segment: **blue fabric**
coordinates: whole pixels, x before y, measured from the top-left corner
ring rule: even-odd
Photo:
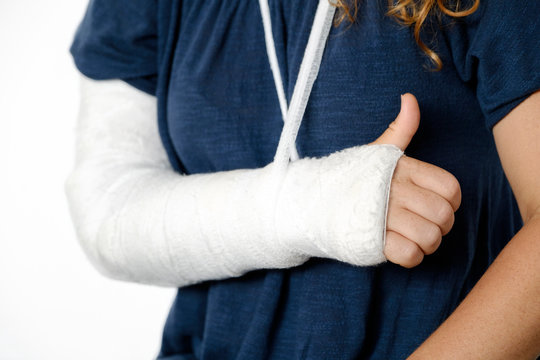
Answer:
[[[422,264],[409,270],[388,262],[376,267],[355,267],[327,259],[312,259],[300,267],[284,270],[259,270],[234,279],[207,282],[179,289],[164,329],[160,359],[394,359],[404,359],[451,313],[522,224],[517,205],[501,167],[491,132],[492,126],[540,86],[540,1],[484,0],[476,14],[454,21],[443,15],[440,28],[432,17],[422,36],[441,57],[445,65],[441,72],[428,71],[429,62],[415,43],[411,31],[384,15],[386,0],[361,0],[357,24],[332,28],[318,78],[314,86],[297,141],[300,156],[322,156],[344,148],[370,142],[380,135],[399,111],[400,94],[411,91],[419,100],[422,116],[420,128],[406,152],[410,156],[440,166],[454,174],[461,184],[463,200],[453,228],[435,254],[426,257]],[[156,1],[140,0],[93,0],[76,34],[71,51],[80,72],[96,79],[119,78],[158,97],[160,133],[173,167],[179,172],[198,173],[264,166],[272,160],[283,124],[268,62],[258,4],[255,0]],[[279,63],[287,94],[290,99],[318,1],[312,0],[269,0]]]

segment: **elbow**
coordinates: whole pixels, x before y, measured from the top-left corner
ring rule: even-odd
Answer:
[[[98,192],[92,186],[92,181],[87,179],[89,178],[83,166],[74,169],[65,179],[63,186],[70,216],[77,240],[88,260],[97,271],[105,277],[117,280],[127,280],[128,278],[124,270],[118,266],[117,252],[114,251],[115,243],[111,232],[103,231],[103,229],[107,224],[107,220],[114,217],[107,205],[107,200]]]
[[[155,262],[141,244],[147,244],[148,238],[137,225],[137,220],[129,212],[140,212],[140,207],[125,206],[129,203],[138,173],[125,176],[120,172],[112,175],[108,170],[97,171],[95,166],[85,163],[77,166],[64,181],[64,191],[67,201],[70,215],[78,242],[87,258],[92,265],[101,275],[114,280],[164,287],[177,287],[189,285],[189,281],[179,274],[171,273],[171,269],[161,269],[162,261]],[[106,180],[109,177],[116,180]]]

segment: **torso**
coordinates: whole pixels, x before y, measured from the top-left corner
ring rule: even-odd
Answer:
[[[357,25],[332,28],[317,79],[313,88],[297,140],[299,156],[322,156],[347,147],[368,143],[378,137],[399,112],[400,93],[411,92],[418,98],[422,115],[420,128],[406,152],[409,156],[440,166],[455,175],[461,184],[463,199],[454,227],[435,254],[428,256],[419,267],[407,269],[388,263],[375,267],[354,267],[331,260],[313,259],[294,269],[255,271],[238,278],[201,284],[180,289],[165,328],[162,357],[181,354],[210,359],[403,359],[419,345],[455,308],[520,225],[517,207],[499,162],[492,135],[485,125],[475,92],[474,79],[465,79],[452,62],[452,50],[441,33],[438,51],[445,63],[441,72],[431,72],[422,67],[428,62],[411,35],[411,31],[384,15],[386,1],[361,1]],[[283,123],[267,57],[258,2],[250,0],[208,0],[182,3],[178,38],[174,48],[166,113],[169,134],[176,153],[188,173],[201,173],[263,166],[272,161]],[[278,57],[286,93],[290,99],[318,1],[292,0],[269,0]]]

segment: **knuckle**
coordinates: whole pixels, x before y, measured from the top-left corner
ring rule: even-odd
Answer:
[[[441,228],[443,231],[442,230],[442,235],[445,235],[449,233],[453,226],[455,221],[455,216],[453,212],[451,213],[451,217],[445,222]]]
[[[405,247],[404,248],[402,252],[402,265],[405,267],[410,268],[416,266],[422,262],[423,258],[423,254],[419,249],[418,247],[413,244],[410,245]]]
[[[393,236],[392,238],[391,232],[387,232],[386,238],[386,242],[383,250],[383,254],[389,259],[395,258],[394,257],[394,247],[395,249],[394,243]]]
[[[404,196],[404,185],[401,181],[397,180],[393,180],[391,184],[389,195],[389,207],[393,207],[398,205],[402,203]]]
[[[408,156],[404,154],[399,160],[398,165],[400,162],[402,166],[405,167],[409,167],[414,163],[415,159]]]
[[[390,188],[390,196],[398,194],[402,192],[402,186],[401,181],[394,179],[396,180],[392,180]]]
[[[434,252],[439,246],[442,240],[442,234],[441,230],[438,226],[434,224],[430,224],[426,229],[426,239],[423,248],[426,254],[430,254]]]
[[[430,222],[426,229],[426,235],[428,239],[428,240],[435,241],[442,235],[441,232],[440,228],[435,224],[431,223]]]
[[[447,191],[448,196],[453,199],[457,199],[460,198],[461,192],[460,184],[459,183],[457,179],[451,174],[449,174],[448,179],[447,181],[446,179],[445,187]]]
[[[406,169],[409,165],[408,157],[402,156],[398,161],[394,170],[394,171],[392,179],[400,179],[404,177],[405,177]]]
[[[387,212],[386,226],[386,230],[393,230],[396,216],[395,214],[396,208],[393,204],[391,198],[390,200]]]
[[[393,121],[389,124],[388,129],[389,130],[393,133],[394,133],[398,132],[399,128],[397,125],[397,123],[395,119],[394,121]]]
[[[437,250],[440,245],[442,241],[442,237],[439,237],[438,239],[432,242],[428,243],[425,250],[425,254],[428,255],[432,254]]]
[[[454,216],[454,212],[452,207],[449,203],[445,201],[445,202],[441,204],[437,210],[436,216],[438,224],[443,225],[452,222],[452,220]]]
[[[405,182],[411,182],[411,174],[415,172],[418,167],[420,167],[422,162],[418,160],[408,156],[404,154],[398,161],[396,167],[394,171],[395,178],[400,179]]]

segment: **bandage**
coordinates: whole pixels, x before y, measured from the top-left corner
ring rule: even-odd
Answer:
[[[82,248],[94,266],[103,274],[113,279],[163,286],[179,287],[204,281],[236,277],[255,269],[288,268],[300,265],[313,256],[335,259],[355,265],[373,265],[386,261],[383,253],[386,215],[390,185],[394,169],[403,152],[393,145],[366,145],[349,148],[321,158],[303,158],[290,163],[284,171],[274,171],[275,162],[259,169],[242,169],[212,173],[185,175],[175,172],[170,165],[158,133],[156,99],[120,80],[92,80],[81,75],[81,103],[76,130],[76,164],[64,184],[72,219]]]
[[[312,257],[329,258],[360,266],[374,265],[384,261],[385,225],[391,179],[396,164],[403,152],[394,145],[366,145],[349,148],[321,158],[298,158],[295,142],[311,90],[317,75],[335,9],[327,0],[320,0],[289,108],[286,104],[273,44],[267,0],[260,0],[268,56],[285,124],[273,162],[259,169],[242,169],[204,174],[182,175],[172,170],[158,132],[156,99],[120,80],[97,81],[81,76],[81,105],[77,127],[77,151],[75,168],[66,180],[65,189],[79,240],[90,260],[101,273],[115,279],[156,285],[180,287],[208,280],[216,280],[239,276],[253,270],[262,269],[288,268],[300,265]]]

